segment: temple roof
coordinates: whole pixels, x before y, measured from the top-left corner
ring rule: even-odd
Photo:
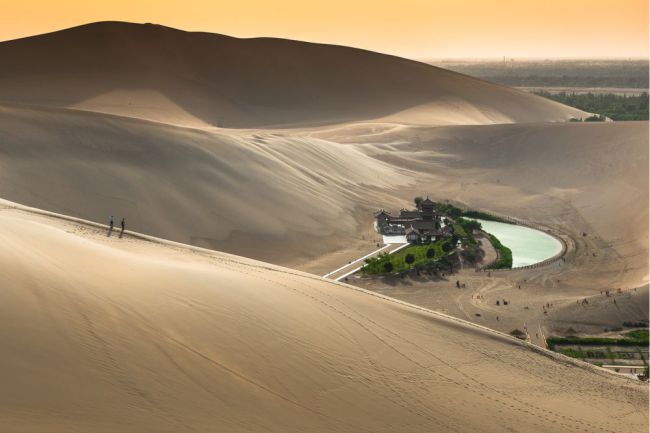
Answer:
[[[420,212],[417,210],[408,210],[402,209],[400,212],[400,218],[411,218],[415,219],[420,217]]]
[[[431,220],[427,221],[413,221],[410,226],[419,231],[426,231],[432,233],[439,233],[439,229],[436,226],[436,222]]]
[[[419,203],[418,208],[423,211],[426,209],[428,212],[433,211],[435,211],[436,205],[436,203],[432,201],[427,197],[427,198]]]
[[[419,231],[412,226],[408,226],[410,227],[406,228],[405,233],[407,235],[411,233],[421,234],[419,232]]]

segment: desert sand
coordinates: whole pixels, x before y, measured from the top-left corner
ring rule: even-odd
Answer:
[[[13,432],[126,431],[454,431],[465,432],[646,431],[648,388],[640,383],[543,350],[543,337],[534,337],[531,345],[503,335],[525,324],[540,333],[599,332],[624,320],[648,317],[648,122],[590,124],[565,122],[586,113],[535,96],[407,60],[349,48],[263,38],[240,39],[148,25],[101,23],[0,44],[0,57],[7,66],[0,71],[0,199],[0,271],[1,419]],[[550,228],[570,245],[563,262],[532,270],[482,273],[466,268],[459,276],[468,288],[455,290],[454,279],[350,280],[357,288],[318,277],[376,249],[380,238],[372,229],[372,211],[410,207],[415,194],[519,218]],[[105,232],[109,215],[127,218],[127,236]],[[600,290],[622,288],[616,305],[600,296]],[[492,302],[502,296],[512,300],[512,309],[496,310]],[[583,297],[591,300],[589,309],[575,305]],[[540,307],[548,302],[555,305],[545,316]]]
[[[122,238],[103,227],[28,211],[4,201],[0,214],[0,259],[3,265],[0,341],[3,348],[0,366],[3,390],[0,394],[2,426],[12,432],[129,431],[279,431],[459,431],[501,432],[505,430],[530,432],[571,431],[644,432],[647,418],[647,387],[637,381],[625,379],[470,324],[449,317],[306,274],[234,256],[187,247],[129,233]]]
[[[48,34],[1,43],[0,102],[12,102],[97,111],[189,126],[212,126],[232,128],[337,123],[345,121],[376,119],[388,116],[404,122],[418,121],[427,124],[475,124],[566,120],[570,117],[585,117],[583,112],[524,92],[497,85],[414,61],[352,48],[269,38],[240,39],[216,34],[186,32],[162,26],[112,22],[91,24]]]

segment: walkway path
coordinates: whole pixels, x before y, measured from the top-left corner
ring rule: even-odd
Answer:
[[[409,245],[408,243],[404,244],[388,244],[360,258],[354,260],[343,266],[324,275],[323,278],[327,278],[338,281],[357,272],[363,267],[365,259],[377,256],[382,253],[386,253],[390,254],[402,249]]]

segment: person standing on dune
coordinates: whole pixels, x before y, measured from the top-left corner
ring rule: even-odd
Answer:
[[[110,232],[111,231],[112,231],[114,227],[114,217],[112,214],[109,219]]]
[[[125,229],[125,218],[123,217],[121,221],[121,234],[123,234]]]

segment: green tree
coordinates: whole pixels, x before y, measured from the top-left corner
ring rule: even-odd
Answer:
[[[419,205],[423,200],[424,199],[420,196],[418,196],[414,198],[414,202],[416,206],[420,206]]]
[[[415,261],[415,256],[412,254],[410,253],[405,256],[405,262],[410,265],[411,264]]]
[[[426,257],[430,259],[434,258],[435,256],[435,250],[433,248],[429,248],[426,253]],[[444,250],[444,246],[443,244],[443,248]]]
[[[393,270],[393,266],[392,262],[388,261],[389,262],[385,262],[383,266],[385,272],[388,273],[392,272]]]

